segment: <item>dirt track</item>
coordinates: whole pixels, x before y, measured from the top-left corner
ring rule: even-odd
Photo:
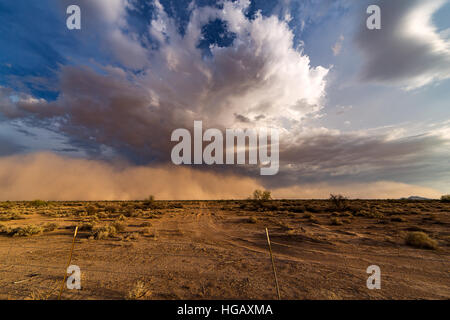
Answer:
[[[123,299],[138,281],[142,281],[148,291],[144,298],[155,299],[275,299],[276,292],[265,233],[266,226],[270,231],[282,299],[450,299],[450,272],[448,234],[450,222],[450,214],[446,211],[440,212],[439,223],[423,221],[425,214],[408,215],[406,221],[395,223],[380,223],[380,219],[356,217],[349,224],[333,225],[329,223],[330,213],[316,213],[317,222],[310,222],[303,213],[281,212],[254,212],[238,209],[237,205],[218,202],[191,202],[183,204],[183,208],[161,209],[157,217],[128,217],[124,222],[126,229],[119,237],[102,240],[92,239],[89,232],[81,231],[77,238],[72,264],[80,266],[82,274],[82,290],[64,290],[64,299]],[[81,223],[82,218],[72,216],[54,217],[41,213],[31,213],[21,220],[14,220],[3,223],[12,226],[56,222],[59,228],[51,232],[29,237],[14,237],[0,236],[0,299],[55,298],[66,265],[71,243],[72,225]],[[406,246],[402,237],[402,230],[419,225],[437,238],[441,237],[438,250],[425,250]],[[366,268],[370,265],[378,265],[381,269],[381,290],[368,290],[366,286],[367,275]],[[145,234],[140,231],[144,222],[151,224]],[[110,218],[100,219],[99,224],[115,220]]]

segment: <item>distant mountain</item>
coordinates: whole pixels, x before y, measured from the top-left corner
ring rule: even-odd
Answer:
[[[411,196],[407,198],[401,198],[401,200],[431,200],[433,199],[417,196]]]

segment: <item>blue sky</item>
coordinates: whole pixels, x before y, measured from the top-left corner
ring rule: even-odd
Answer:
[[[195,118],[217,127],[269,125],[283,130],[280,175],[258,181],[267,188],[316,188],[318,184],[350,186],[354,184],[398,183],[412,186],[403,192],[420,192],[431,195],[450,192],[450,151],[450,2],[441,0],[421,1],[386,1],[312,0],[196,1],[176,0],[14,1],[0,0],[0,142],[0,157],[48,151],[62,156],[106,161],[120,159],[130,164],[152,166],[167,163],[169,133]],[[382,29],[369,31],[364,26],[367,6],[373,3],[380,5]],[[82,15],[82,30],[66,29],[66,7],[71,4],[80,5]],[[220,168],[220,172],[252,177],[252,170]]]

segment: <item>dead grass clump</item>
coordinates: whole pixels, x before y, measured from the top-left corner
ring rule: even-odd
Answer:
[[[144,299],[152,294],[150,290],[143,281],[137,281],[130,290],[127,294],[125,298],[128,300],[137,300]]]
[[[111,205],[107,206],[104,209],[105,212],[108,213],[113,213],[117,212],[117,208],[115,206]]]
[[[292,206],[291,208],[290,206],[288,210],[291,212],[298,213],[304,213],[305,211],[305,207],[303,206]]]
[[[138,240],[139,238],[139,233],[137,232],[130,232],[132,233],[127,233],[123,238],[123,240],[129,241],[130,240]]]
[[[81,231],[93,231],[95,227],[95,224],[92,222],[86,222],[84,223],[80,226],[78,230]]]
[[[319,220],[313,215],[311,215],[308,220],[312,223],[316,224],[320,224]]]
[[[34,207],[43,207],[48,206],[49,203],[45,201],[41,200],[37,200],[39,199],[31,201],[30,200],[29,204]]]
[[[0,216],[0,221],[20,220],[25,218],[16,212],[10,212],[12,213],[2,214]]]
[[[126,230],[126,226],[122,223],[118,221],[114,222],[110,225],[113,226],[116,230],[118,232],[124,232]]]
[[[409,232],[406,236],[405,243],[410,246],[418,248],[435,250],[438,246],[437,241],[434,240],[429,237],[426,233],[422,232]]]
[[[49,232],[53,231],[58,228],[58,225],[55,223],[48,223],[42,228],[44,228],[44,232]]]
[[[86,207],[86,211],[88,215],[93,215],[97,214],[99,210],[98,209],[98,208],[92,205],[90,205]]]
[[[106,225],[108,226],[99,227],[94,229],[93,232],[93,238],[97,240],[101,240],[106,239],[111,237],[115,237],[117,235],[117,231],[115,227],[112,225]]]
[[[16,237],[26,237],[44,233],[43,232],[43,228],[35,225],[26,225],[28,226],[13,228],[8,234],[9,236]]]
[[[10,229],[6,226],[2,224],[0,224],[0,234],[8,234],[10,231]]]
[[[337,225],[335,226],[339,225],[342,225],[343,223],[339,218],[335,217],[331,219],[331,225]]]
[[[377,211],[371,210],[362,210],[358,212],[354,215],[357,216],[369,218],[373,218],[372,219],[376,218],[381,219],[385,217],[383,214]]]

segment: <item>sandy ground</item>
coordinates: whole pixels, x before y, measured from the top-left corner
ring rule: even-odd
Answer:
[[[81,268],[81,290],[64,290],[62,299],[124,299],[141,283],[140,297],[146,299],[273,299],[277,297],[265,229],[269,229],[282,299],[450,299],[450,205],[438,201],[416,202],[361,201],[353,204],[358,209],[333,211],[328,201],[286,201],[258,210],[247,207],[248,201],[192,201],[160,204],[158,209],[141,207],[135,211],[133,202],[101,203],[96,213],[85,214],[85,208],[93,203],[54,203],[36,208],[25,203],[6,204],[0,214],[5,216],[12,211],[17,212],[21,218],[16,220],[3,219],[0,223],[10,228],[32,224],[39,226],[55,222],[58,227],[53,231],[26,237],[13,237],[0,234],[0,299],[56,299],[62,281],[70,250],[74,226],[90,220],[101,226],[121,219],[125,229],[113,237],[100,240],[94,239],[91,231],[80,231],[77,237],[71,263]],[[405,236],[409,231],[423,231],[438,242],[438,250],[429,250],[411,247],[405,244]],[[370,290],[366,287],[367,269],[371,264],[381,267],[381,290]],[[357,215],[360,209],[376,213],[375,217]],[[115,206],[114,213],[102,212],[106,205]],[[334,225],[333,221],[336,217],[345,222],[341,225]]]

